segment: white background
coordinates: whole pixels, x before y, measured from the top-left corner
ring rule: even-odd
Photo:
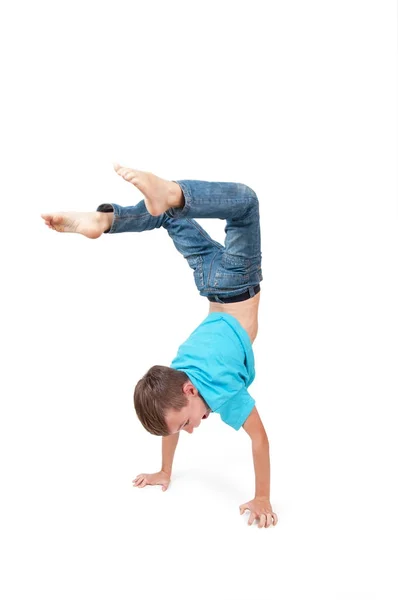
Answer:
[[[397,382],[397,10],[394,2],[375,0],[202,2],[39,2],[10,2],[0,11],[1,81],[1,230],[2,304],[0,596],[4,599],[150,599],[155,598],[227,600],[338,599],[397,599],[398,591],[393,571],[397,552],[396,426]],[[270,529],[249,528],[237,507],[254,496],[250,440],[244,431],[235,432],[214,415],[191,436],[181,433],[172,485],[165,494],[158,488],[134,489],[131,482],[138,473],[160,468],[160,439],[147,434],[133,414],[133,386],[152,364],[170,364],[178,347],[207,315],[207,300],[198,296],[191,271],[164,230],[91,239],[49,231],[39,213],[54,210],[94,210],[101,202],[136,204],[143,196],[113,172],[112,161],[172,178],[243,182],[255,189],[260,200],[264,280],[260,308],[260,331],[254,346],[258,376],[250,389],[267,430],[271,449],[271,500],[280,524]],[[223,222],[200,221],[213,236],[223,243]]]

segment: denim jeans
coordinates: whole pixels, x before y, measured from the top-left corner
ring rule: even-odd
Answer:
[[[123,207],[113,203],[100,205],[96,211],[114,212],[112,226],[106,233],[139,232],[164,227],[173,241],[176,248],[184,257],[193,271],[195,284],[200,294],[214,301],[222,303],[224,299],[238,295],[248,291],[251,298],[256,293],[254,289],[263,279],[261,268],[261,242],[258,199],[254,191],[244,184],[228,182],[211,182],[195,180],[180,180],[175,181],[181,188],[185,201],[184,207],[172,208],[159,216],[153,216],[148,213],[143,199],[135,206]],[[217,218],[226,220],[224,246],[211,238],[205,230],[196,222],[195,218]]]

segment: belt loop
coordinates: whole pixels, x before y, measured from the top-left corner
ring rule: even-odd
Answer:
[[[254,287],[252,285],[251,288],[250,286],[248,290],[249,292],[250,298],[254,297],[255,295]]]

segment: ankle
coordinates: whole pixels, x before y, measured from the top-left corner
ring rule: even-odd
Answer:
[[[103,233],[111,228],[113,221],[114,214],[113,211],[111,212],[106,212],[108,213],[101,212],[97,212],[98,216],[101,227],[102,233]]]
[[[175,182],[170,182],[170,196],[169,203],[170,207],[175,208],[180,208],[184,207],[185,203],[185,201],[183,193],[181,187]]]

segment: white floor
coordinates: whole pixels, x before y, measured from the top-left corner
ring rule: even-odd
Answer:
[[[0,565],[0,596],[6,600],[171,598],[221,600],[395,600],[398,596],[396,575],[397,537],[396,435],[398,299],[397,273],[396,8],[390,3],[343,1],[306,2],[263,2],[227,3],[114,4],[110,7],[71,3],[65,10],[42,3],[20,10],[10,5],[2,42],[7,50],[2,136],[4,144],[0,195],[3,209],[2,246],[2,383],[0,413]],[[198,297],[191,272],[164,231],[90,239],[48,231],[38,215],[47,210],[94,210],[102,201],[135,204],[142,196],[112,172],[112,160],[175,178],[245,181],[260,197],[264,276],[260,313],[260,332],[254,346],[258,376],[250,389],[271,440],[271,502],[280,519],[277,527],[260,530],[239,515],[239,505],[253,497],[254,481],[249,437],[224,426],[215,414],[191,436],[183,432],[176,455],[173,482],[166,494],[158,488],[134,489],[131,482],[139,472],[159,469],[160,440],[147,434],[134,416],[132,395],[135,383],[152,364],[169,364],[179,345],[207,314],[206,300]],[[222,222],[201,222],[219,241],[223,241]]]

